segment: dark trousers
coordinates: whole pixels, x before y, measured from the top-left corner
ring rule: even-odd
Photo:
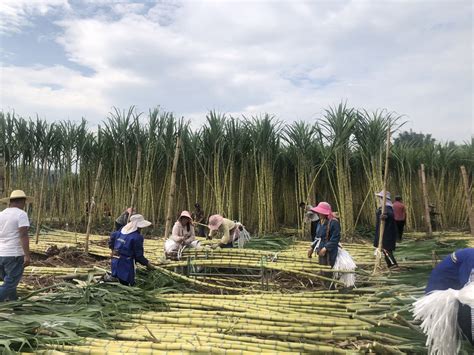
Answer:
[[[327,265],[332,267],[335,265],[331,265],[329,255],[327,252],[325,256],[319,256],[319,264],[322,265]],[[325,287],[332,289],[335,289],[335,284],[332,283],[332,282],[325,280],[323,282]],[[323,271],[322,270],[321,275],[328,278],[332,278],[332,272],[327,272]]]
[[[388,267],[390,268],[398,266],[397,262],[393,254],[393,251],[389,251],[385,249],[382,250],[384,257]]]
[[[401,221],[395,221],[396,223],[397,228],[398,232],[398,240],[401,241],[402,241],[403,231],[404,233],[405,220]]]
[[[458,315],[458,323],[465,338],[473,345],[474,345],[473,334],[473,329],[474,323],[473,325],[472,309],[470,306],[463,304],[459,304]]]
[[[311,237],[311,241],[314,241],[316,236],[316,232],[318,221],[312,221],[310,225],[310,231]]]

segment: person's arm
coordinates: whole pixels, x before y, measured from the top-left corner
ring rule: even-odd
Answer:
[[[26,227],[20,227],[19,230],[19,234],[22,247],[24,254],[24,265],[25,267],[29,265],[31,261],[31,259],[29,245],[28,227],[24,226]]]
[[[337,250],[340,239],[340,226],[338,222],[336,221],[332,221],[328,227],[329,229],[330,227],[330,236],[329,240],[321,250],[319,254],[323,256],[328,252],[333,252]]]
[[[195,231],[193,226],[191,224],[190,227],[190,233],[189,237],[186,238],[185,243],[187,245],[191,244],[195,239]]]
[[[170,238],[171,239],[177,243],[182,243],[185,239],[185,237],[181,235],[181,229],[182,227],[178,224],[180,223],[175,223],[172,229],[172,234]]]
[[[135,238],[133,242],[134,256],[136,261],[141,264],[145,266],[149,264],[148,258],[147,260],[144,256],[144,249],[143,242],[144,244],[144,239],[142,235],[137,235],[139,236]]]
[[[224,245],[230,243],[231,239],[230,238],[230,231],[229,226],[225,223],[222,224],[223,231],[223,235],[221,239],[220,244]]]
[[[115,241],[119,233],[120,232],[116,231],[111,234],[109,239],[108,244],[109,249],[113,250],[114,249]]]

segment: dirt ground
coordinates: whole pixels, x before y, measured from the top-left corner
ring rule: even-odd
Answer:
[[[94,267],[92,266],[108,267],[110,262],[108,258],[101,257],[84,253],[84,252],[73,247],[64,247],[59,249],[52,247],[47,252],[47,256],[33,253],[31,266],[61,267]]]

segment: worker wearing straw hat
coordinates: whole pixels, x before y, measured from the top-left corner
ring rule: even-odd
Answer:
[[[388,267],[391,268],[398,268],[398,265],[393,253],[396,248],[396,243],[398,236],[398,231],[394,216],[393,205],[391,201],[391,197],[390,192],[386,191],[386,200],[384,213],[382,216],[383,191],[375,194],[376,195],[379,207],[376,212],[376,228],[373,246],[378,249],[380,231],[381,219],[385,220],[382,243],[382,252]]]
[[[9,198],[3,198],[0,202],[7,202],[9,207],[0,212],[0,279],[4,280],[0,288],[0,301],[17,300],[17,295],[16,288],[22,277],[24,268],[30,264],[30,255],[28,229],[30,225],[27,214],[24,210],[25,204],[32,198],[28,196],[21,190],[14,190],[11,194]]]
[[[426,344],[429,348],[429,353],[440,354],[455,354],[460,346],[460,334],[474,346],[474,248],[468,248],[455,251],[434,268],[431,274],[425,291],[426,295],[414,303],[413,313],[416,319],[422,321],[421,327],[427,336]]]
[[[120,231],[116,231],[112,233],[109,241],[109,247],[112,251],[112,260],[111,262],[112,276],[118,279],[123,285],[135,285],[135,263],[137,262],[145,266],[150,269],[154,268],[151,264],[144,256],[144,238],[140,233],[142,228],[149,227],[152,223],[146,220],[141,214],[135,214],[130,217],[130,222],[123,227]]]
[[[198,240],[195,240],[195,232],[191,215],[188,211],[182,211],[179,218],[175,223],[172,230],[172,234],[165,243],[164,248],[166,258],[176,259],[180,259],[182,251],[187,247],[190,248],[198,248],[200,243]]]
[[[236,222],[226,218],[218,214],[209,217],[208,223],[208,227],[210,231],[209,237],[211,238],[217,235],[221,235],[221,239],[218,246],[222,248],[233,248],[235,242],[237,242],[239,247],[242,247],[246,241],[250,240],[250,235],[245,228],[240,222]]]

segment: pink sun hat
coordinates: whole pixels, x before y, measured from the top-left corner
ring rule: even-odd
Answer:
[[[179,217],[179,218],[184,217],[186,217],[192,220],[191,214],[187,211],[185,210],[183,211],[182,211]]]
[[[223,222],[223,218],[224,219],[221,215],[217,214],[209,217],[208,224],[208,226],[211,231],[216,230],[220,227]]]
[[[332,209],[329,203],[325,202],[321,202],[315,207],[311,208],[311,211],[324,215],[332,217]]]

